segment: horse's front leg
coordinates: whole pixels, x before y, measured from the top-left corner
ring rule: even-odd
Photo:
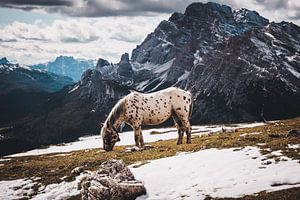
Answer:
[[[144,146],[144,142],[142,133],[141,128],[141,126],[137,127],[134,128],[135,139],[135,143],[137,147],[139,147],[143,148]]]
[[[142,133],[141,128],[140,126],[139,131],[139,137],[140,145],[143,149],[144,145],[144,142]]]
[[[139,143],[140,139],[139,140],[140,135],[139,134],[139,130],[136,128],[134,128],[134,134],[135,142],[135,146],[139,147]]]

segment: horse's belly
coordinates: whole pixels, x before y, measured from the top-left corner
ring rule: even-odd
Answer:
[[[151,125],[160,124],[167,120],[171,115],[171,107],[169,108],[163,107],[159,107],[159,108],[151,110],[146,110],[144,113],[143,120],[143,124],[147,124]]]

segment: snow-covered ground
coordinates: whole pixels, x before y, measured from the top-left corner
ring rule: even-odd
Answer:
[[[131,165],[131,170],[134,174],[136,179],[143,181],[147,190],[147,195],[138,198],[139,200],[172,199],[203,199],[208,195],[212,197],[238,197],[254,193],[265,190],[270,191],[285,189],[291,187],[300,186],[300,164],[295,160],[284,157],[285,161],[281,161],[276,164],[274,160],[270,159],[271,164],[266,164],[266,160],[262,161],[266,156],[261,155],[258,148],[254,147],[247,147],[243,149],[236,151],[236,149],[224,149],[220,150],[214,149],[208,149],[193,153],[182,153],[176,156],[155,160],[149,163],[136,168]]]
[[[138,167],[134,164],[129,167],[137,179],[143,181],[147,190],[147,195],[137,198],[140,200],[151,200],[166,199],[164,200],[182,199],[186,200],[193,199],[203,199],[208,195],[212,197],[237,197],[262,191],[272,191],[284,189],[292,187],[300,187],[300,165],[297,160],[293,160],[287,157],[282,155],[280,151],[271,152],[270,154],[280,156],[279,163],[273,159],[269,159],[268,155],[261,155],[258,147],[246,147],[242,149],[233,148],[227,149],[208,149],[195,152],[182,152],[174,156],[151,161]],[[84,174],[80,174],[73,182],[62,182],[58,184],[51,184],[47,186],[40,186],[38,194],[32,199],[63,199],[80,193],[77,186]],[[31,187],[38,183],[38,178],[21,179],[10,181],[0,181],[0,199],[17,199],[33,193]]]
[[[63,181],[60,183],[47,185],[46,187],[37,182],[37,178],[29,179],[20,179],[8,181],[0,181],[0,199],[19,199],[23,197],[28,198],[34,194],[33,187],[37,184],[41,186],[37,194],[30,199],[39,200],[57,200],[66,199],[69,197],[74,196],[80,194],[80,190],[78,190],[78,184],[84,175],[82,174],[77,176],[75,180],[71,182],[67,182]]]
[[[47,148],[33,150],[22,153],[13,154],[6,157],[16,157],[36,155],[40,155],[52,153],[61,153],[74,151],[79,150],[98,148],[102,147],[102,139],[100,135],[84,137],[79,138],[79,140],[75,142],[67,143],[58,145],[54,145]],[[205,134],[217,132],[222,130],[230,131],[234,130],[238,128],[248,128],[257,126],[264,125],[264,123],[245,123],[241,124],[220,125],[198,126],[192,126],[192,135],[198,135]],[[177,133],[176,128],[159,128],[157,129],[153,129],[143,130],[143,136],[145,142],[153,142],[161,140],[165,140],[177,138]],[[134,145],[134,135],[132,131],[120,133],[120,137],[121,141],[115,144],[119,146],[126,145]],[[163,132],[163,134],[149,134],[152,132]]]

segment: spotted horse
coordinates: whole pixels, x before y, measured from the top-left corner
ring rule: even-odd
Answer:
[[[178,137],[177,144],[182,144],[183,135],[186,131],[187,139],[187,143],[191,143],[191,126],[189,120],[192,112],[193,102],[191,93],[175,87],[171,87],[163,90],[151,93],[146,93],[132,92],[118,101],[109,114],[102,127],[101,132],[104,150],[109,151],[113,150],[113,148],[116,142],[120,141],[118,130],[119,126],[124,122],[132,127],[134,131],[135,145],[142,148],[144,147],[144,142],[141,127],[143,125],[154,125],[161,124],[169,118],[172,117],[175,123],[175,125],[178,131]]]

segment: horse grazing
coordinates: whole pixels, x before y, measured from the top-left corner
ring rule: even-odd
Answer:
[[[111,151],[113,148],[116,142],[120,141],[119,135],[117,130],[122,123],[124,122],[131,126],[134,131],[135,145],[138,147],[144,147],[144,142],[141,130],[141,125],[154,125],[161,124],[169,118],[172,117],[175,123],[175,125],[178,131],[178,139],[177,144],[182,144],[183,135],[185,130],[187,137],[187,143],[191,143],[191,126],[189,121],[192,111],[193,102],[191,93],[175,87],[171,87],[163,90],[151,93],[146,93],[132,92],[118,101],[118,102],[113,108],[105,121],[101,130],[101,134],[103,139],[103,148],[107,151]]]

